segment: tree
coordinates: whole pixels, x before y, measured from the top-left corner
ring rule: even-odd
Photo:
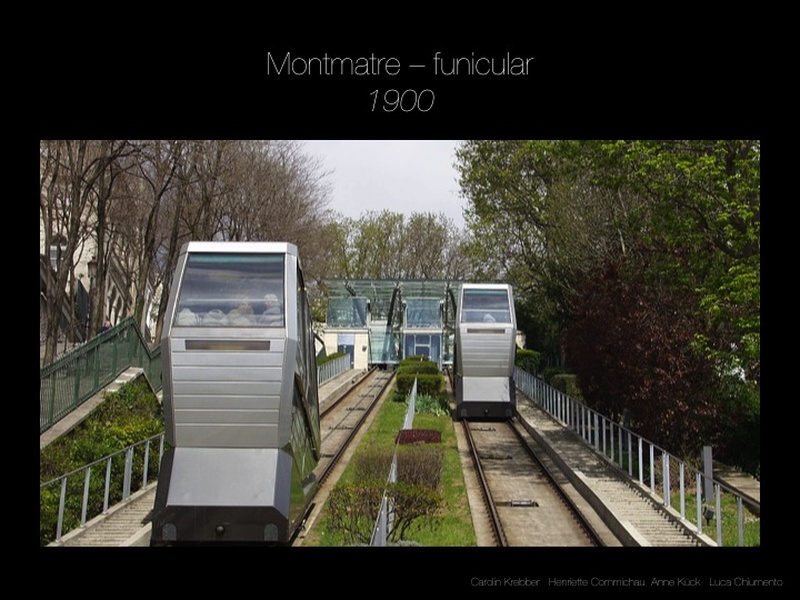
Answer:
[[[746,379],[757,384],[760,378],[760,142],[756,140],[684,140],[661,142],[625,142],[609,145],[609,157],[625,165],[627,179],[622,186],[647,199],[649,226],[643,230],[643,240],[660,254],[660,260],[654,266],[659,272],[668,274],[676,284],[698,290],[699,298],[697,309],[705,316],[706,325],[695,337],[695,345],[716,364],[721,373],[739,372]]]
[[[330,228],[332,277],[359,279],[445,279],[456,280],[469,276],[472,269],[465,252],[466,243],[464,233],[457,230],[450,219],[440,213],[413,213],[408,216],[387,210],[379,211],[366,211],[357,219],[341,218]]]
[[[714,395],[714,373],[708,361],[700,360],[690,345],[699,326],[697,313],[691,307],[697,302],[688,291],[647,281],[645,264],[617,260],[583,273],[583,279],[571,323],[562,333],[569,361],[574,368],[585,402],[596,410],[620,422],[623,413],[628,412],[633,430],[677,455],[694,456],[701,445],[718,443],[720,434],[717,421],[722,410]]]
[[[81,259],[86,241],[94,235],[96,242],[99,277],[92,287],[92,295],[98,289],[104,289],[105,281],[104,261],[105,237],[109,207],[113,197],[114,183],[119,171],[114,165],[119,158],[130,151],[128,143],[117,141],[43,141],[40,145],[40,220],[45,248],[50,248],[58,239],[64,248],[55,272],[50,273],[44,317],[46,321],[44,362],[49,362],[55,358],[60,326],[66,305],[70,305],[67,312],[74,321],[73,293],[77,286],[75,266]],[[102,318],[100,300],[95,300],[92,304],[92,315],[86,328],[90,331],[96,331]],[[98,232],[104,233],[97,239]]]
[[[169,230],[163,224],[169,220],[163,217],[168,214],[170,201],[174,196],[178,182],[177,173],[184,146],[182,141],[152,140],[141,143],[135,165],[126,178],[128,189],[127,199],[113,219],[115,226],[119,232],[115,256],[124,263],[129,295],[128,301],[132,314],[140,324],[141,330],[145,333],[149,315],[144,313],[148,309],[152,293],[162,287],[167,275],[159,262],[160,252],[166,242]],[[157,319],[155,331],[151,332],[152,339],[157,339],[161,336]]]
[[[53,360],[61,312],[72,314],[72,294],[66,291],[76,289],[75,268],[87,244],[96,252],[97,276],[93,290],[103,290],[112,270],[116,277],[121,271],[127,293],[124,302],[125,311],[135,315],[143,330],[151,315],[145,314],[151,301],[157,304],[154,338],[158,340],[169,295],[172,275],[181,246],[188,240],[255,240],[288,241],[299,246],[308,281],[319,280],[327,270],[327,236],[331,214],[326,211],[327,191],[317,163],[300,153],[298,143],[285,141],[254,141],[117,140],[97,141],[43,141],[40,146],[40,208],[43,247],[49,248],[58,240],[58,248],[65,247],[57,270],[52,271],[46,295],[45,360]],[[96,298],[92,320],[96,326],[103,317],[104,298]],[[153,290],[160,290],[160,296],[152,298]]]
[[[629,335],[655,369],[690,361],[692,369],[684,365],[682,383],[705,377],[712,395],[673,413],[691,431],[690,419],[727,414],[736,403],[748,414],[757,415],[760,362],[760,142],[752,140],[642,141],[466,141],[457,153],[463,191],[469,201],[468,217],[474,256],[485,258],[486,272],[516,285],[519,321],[535,334],[526,337],[551,348],[569,340],[571,365],[584,373],[594,402],[603,405],[613,402],[638,403],[642,426],[658,432],[658,414],[648,412],[642,389],[652,377],[622,343],[610,344],[602,335]],[[614,369],[614,374],[590,375],[598,364]],[[631,318],[631,314],[646,318],[653,331]],[[721,424],[736,421],[728,417],[715,420],[719,439]],[[623,386],[610,380],[615,376],[632,381]],[[675,324],[663,320],[676,313],[680,318]],[[549,330],[548,339],[535,339]],[[663,344],[657,351],[647,344]],[[667,378],[679,390],[680,382]]]

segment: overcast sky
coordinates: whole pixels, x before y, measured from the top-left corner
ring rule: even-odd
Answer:
[[[462,210],[465,201],[459,195],[458,177],[454,166],[457,141],[419,140],[313,140],[304,142],[306,153],[319,160],[323,171],[329,173],[325,178],[331,189],[329,207],[347,217],[357,218],[370,209],[379,212],[385,209],[407,215],[427,212],[442,213],[461,229],[464,225]]]

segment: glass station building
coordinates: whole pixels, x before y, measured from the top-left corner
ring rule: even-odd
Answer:
[[[323,336],[327,353],[344,352],[350,355],[352,368],[360,369],[375,366],[385,368],[395,365],[406,356],[426,356],[441,367],[452,365],[456,300],[459,282],[439,280],[329,280],[324,283],[328,293],[327,317]]]

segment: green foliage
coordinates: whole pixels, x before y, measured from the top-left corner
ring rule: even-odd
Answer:
[[[416,485],[398,480],[398,482],[389,486],[387,495],[392,504],[394,511],[393,526],[389,532],[388,539],[393,542],[405,540],[407,531],[413,526],[417,528],[426,528],[434,530],[437,526],[436,516],[441,508],[443,499],[440,493],[436,489],[423,485]]]
[[[735,466],[760,479],[760,436],[761,432],[760,413],[760,388],[754,384],[744,384],[733,375],[724,379],[719,395],[723,400],[720,412],[720,428],[722,432],[721,438],[714,451],[716,459],[728,465]]]
[[[568,372],[566,369],[558,367],[548,367],[544,372],[542,376],[545,382],[551,385],[555,377],[562,374],[567,374]]]
[[[551,376],[549,384],[556,389],[576,400],[582,401],[583,397],[578,382],[577,375],[566,373],[558,373]]]
[[[103,402],[77,427],[40,451],[40,483],[45,483],[113,454],[118,453],[111,461],[110,500],[112,504],[121,500],[124,471],[124,449],[163,432],[164,426],[162,408],[145,379],[141,378],[125,384],[116,392],[107,394]],[[40,489],[40,544],[46,545],[55,539],[61,485],[52,484]],[[63,531],[68,533],[79,525],[83,494],[84,476],[81,472],[68,478]],[[105,483],[105,463],[93,467],[90,481],[88,515],[98,514],[102,511]],[[144,453],[134,453],[132,468],[133,492],[144,477]],[[148,473],[151,477],[157,474],[159,457],[154,453],[149,458]]]
[[[383,482],[371,480],[362,482],[339,485],[332,490],[326,502],[326,512],[329,526],[341,535],[344,545],[364,545],[369,544],[374,527],[380,508],[385,486]]]
[[[400,362],[397,370],[398,374],[439,374],[440,372],[438,365],[434,362],[422,357],[408,357]]]
[[[501,274],[518,290],[517,313],[519,325],[548,358],[565,356],[571,369],[579,375],[582,391],[594,408],[614,413],[627,407],[642,433],[651,432],[656,443],[678,445],[711,443],[722,452],[734,454],[746,449],[750,456],[737,459],[744,463],[759,463],[756,428],[760,378],[760,140],[481,140],[464,142],[457,153],[461,187],[468,200],[467,223],[473,234],[472,255],[483,262],[491,279]]]
[[[439,445],[431,444],[399,446],[391,448],[370,448],[353,456],[353,466],[354,480],[364,482],[370,481],[383,482],[387,480],[393,456],[397,455],[397,479],[410,484],[425,485],[436,489],[441,481],[443,454],[443,448]]]
[[[418,394],[415,401],[415,408],[417,413],[430,413],[439,416],[446,416],[450,414],[450,408],[448,399],[446,394],[441,393],[437,395]]]
[[[415,485],[400,482],[386,485],[375,481],[338,485],[331,493],[327,502],[327,510],[329,525],[341,534],[346,545],[364,545],[370,542],[372,534],[384,494],[393,507],[394,512],[393,525],[386,536],[389,541],[395,543],[401,541],[411,525],[435,527],[434,517],[441,506],[442,498],[437,491],[423,485]]]
[[[717,521],[720,517],[722,521],[721,530],[723,547],[739,547],[739,508],[735,495],[723,492],[720,503],[721,515],[714,514],[710,521],[702,521],[703,533],[716,540]],[[742,504],[743,547],[760,547],[760,516],[752,512],[746,502]],[[679,507],[682,500],[688,508],[687,511],[692,512],[696,506],[697,496],[690,489],[682,499],[678,492],[671,492],[671,503],[673,507]],[[710,504],[704,502],[703,506],[715,511],[715,501]]]
[[[322,357],[318,357],[316,361],[317,367],[341,357],[347,354],[344,352],[336,352]]]
[[[393,504],[394,514],[393,527],[387,534],[392,543],[400,541],[409,527],[433,526],[430,520],[439,508],[443,500],[437,489],[441,482],[444,450],[440,445],[424,444],[423,445],[386,447],[371,446],[355,455],[353,461],[353,477],[333,490],[327,502],[328,525],[337,532],[347,544],[364,544],[369,543],[384,491]],[[397,462],[397,482],[389,485],[388,478],[392,459],[396,456]]]
[[[330,271],[336,277],[355,279],[418,279],[435,276],[447,279],[461,279],[463,275],[463,261],[459,260],[459,249],[463,238],[444,214],[424,213],[412,213],[408,215],[384,210],[382,211],[366,211],[357,219],[342,219],[330,226],[326,234],[333,242],[328,246]],[[431,252],[431,248],[436,248],[438,252]]]
[[[404,529],[403,540],[398,540],[399,530],[395,536],[395,544],[417,544],[425,546],[452,546],[456,547],[475,546],[476,540],[466,494],[460,457],[450,416],[438,416],[431,413],[423,412],[415,415],[415,427],[436,430],[441,433],[441,443],[409,446],[398,449],[399,470],[403,473],[400,478],[410,478],[412,483],[424,480],[433,488],[436,473],[440,472],[438,487],[438,508],[416,518]],[[381,490],[388,476],[388,464],[396,449],[395,439],[404,419],[406,408],[402,402],[385,402],[374,423],[365,436],[340,481],[339,486],[358,486],[370,480],[381,483],[377,488]],[[371,507],[375,502],[371,491],[364,489],[363,493],[366,497],[352,498],[357,492],[355,488],[336,493],[344,496],[336,510],[341,511],[334,519],[330,518],[330,496],[318,521],[306,539],[311,545],[336,546],[363,542],[368,537],[366,533],[355,535],[349,532],[369,523],[370,533],[375,520],[357,515],[362,506]],[[349,497],[356,509],[343,514],[347,509]],[[424,498],[418,498],[417,508],[424,507]],[[411,452],[407,457],[403,454],[407,449]],[[426,452],[421,457],[415,452]],[[406,475],[408,469],[415,473]]]
[[[417,394],[427,396],[439,396],[444,386],[444,377],[435,363],[422,356],[412,356],[404,359],[398,364],[394,401],[405,401],[411,391],[415,378],[417,381]]]
[[[542,355],[538,352],[530,349],[516,348],[515,363],[516,366],[521,368],[530,373],[537,373]]]
[[[698,295],[694,310],[703,315],[706,329],[698,331],[697,342],[722,373],[739,368],[749,380],[758,381],[760,372],[760,142],[756,140],[693,140],[666,142],[633,142],[616,146],[613,155],[621,160],[631,175],[625,188],[648,198],[650,223],[646,235],[641,238],[659,257],[651,265],[662,281],[666,275],[674,284],[692,289]]]
[[[68,433],[50,444],[40,452],[40,480],[45,481],[85,465],[163,431],[164,425],[162,407],[144,379],[139,378],[122,386],[118,391],[106,394],[103,402],[92,412],[90,416]]]
[[[440,374],[434,374],[398,373],[396,377],[396,385],[394,399],[397,401],[403,401],[407,398],[413,387],[414,380],[417,379],[417,393],[422,395],[435,396],[439,394],[444,384],[444,377]]]

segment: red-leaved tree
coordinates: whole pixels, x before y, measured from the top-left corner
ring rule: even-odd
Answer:
[[[565,331],[563,339],[570,365],[576,374],[584,397],[591,407],[618,420],[627,408],[633,430],[664,449],[683,456],[696,455],[701,446],[714,443],[719,436],[717,418],[719,411],[714,392],[715,380],[711,367],[691,346],[696,332],[702,329],[691,309],[697,302],[689,302],[688,291],[676,289],[654,279],[642,264],[620,264],[609,262],[599,269],[584,274],[573,313],[574,319]]]

